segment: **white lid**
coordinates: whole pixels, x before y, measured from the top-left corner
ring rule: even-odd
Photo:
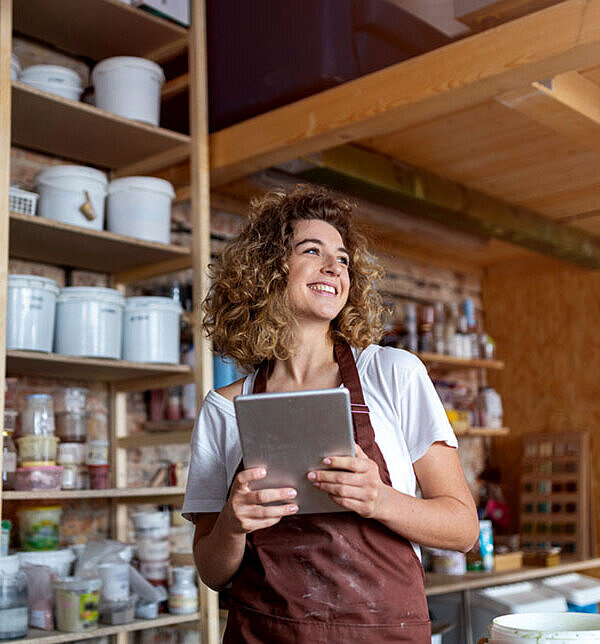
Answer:
[[[59,293],[59,288],[57,282],[51,279],[32,275],[16,274],[8,275],[8,279],[7,283],[9,287],[18,287],[37,288],[50,291],[56,295]]]
[[[16,574],[19,570],[20,563],[19,556],[16,554],[0,557],[0,574],[12,575]]]
[[[59,303],[63,303],[69,301],[86,301],[93,300],[107,302],[123,307],[125,300],[124,296],[118,291],[113,289],[98,287],[66,287],[61,289],[57,301]]]
[[[474,603],[502,612],[511,613],[517,613],[543,611],[566,611],[566,604],[564,597],[560,597],[545,588],[530,582],[520,582],[518,583],[486,588],[474,593]]]
[[[138,296],[126,298],[125,307],[125,311],[127,312],[143,310],[165,310],[179,314],[181,314],[183,309],[180,303],[168,297],[154,296]]]
[[[69,590],[76,592],[87,593],[92,592],[101,588],[102,582],[100,578],[91,578],[93,579],[71,577],[67,577],[63,579],[54,581],[54,587],[58,589]]]
[[[124,177],[111,181],[108,187],[108,194],[110,195],[120,191],[129,190],[140,190],[156,192],[167,195],[172,199],[175,197],[175,192],[172,184],[166,180],[155,177],[135,176],[133,177]]]
[[[100,183],[105,187],[108,182],[106,176],[103,172],[86,166],[70,165],[58,165],[46,168],[38,173],[35,177],[34,182],[36,186],[40,183],[46,180],[60,178],[68,178],[89,179]]]
[[[551,577],[541,580],[542,584],[562,595],[570,602],[579,605],[586,605],[600,602],[600,579],[595,578],[575,573]]]
[[[133,67],[147,71],[152,73],[161,84],[165,81],[165,76],[161,67],[153,61],[141,57],[119,56],[109,58],[102,61],[93,68],[91,76],[92,85],[95,85],[95,77],[100,73],[109,72],[122,67]]]
[[[37,80],[46,81],[48,75],[60,77],[64,80],[65,84],[79,89],[83,88],[81,79],[77,73],[69,68],[63,66],[55,65],[40,64],[27,67],[21,72],[20,81]]]

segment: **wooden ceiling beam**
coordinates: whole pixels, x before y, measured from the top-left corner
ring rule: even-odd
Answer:
[[[326,185],[386,206],[456,228],[502,240],[564,260],[586,268],[600,269],[600,238],[573,227],[555,222],[526,208],[510,204],[436,175],[396,161],[388,157],[350,145],[345,145],[286,164],[283,168],[297,177]]]
[[[600,0],[567,0],[551,7],[397,64],[211,134],[210,141],[211,179],[213,186],[224,184],[256,171],[349,142],[385,134],[459,110],[536,81],[575,69],[582,69],[600,63]]]

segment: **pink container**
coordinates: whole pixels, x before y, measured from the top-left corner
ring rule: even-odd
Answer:
[[[109,486],[109,464],[99,465],[95,465],[89,464],[88,467],[89,480],[91,489],[107,489]]]
[[[15,489],[19,491],[42,490],[61,490],[63,471],[63,466],[37,466],[35,467],[28,467],[16,468]]]

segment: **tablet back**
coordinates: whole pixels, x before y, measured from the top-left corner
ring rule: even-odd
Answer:
[[[267,469],[267,477],[251,484],[254,489],[293,487],[299,492],[294,502],[299,506],[298,514],[309,513],[345,511],[342,507],[332,501],[326,493],[314,487],[306,476],[310,470],[326,469],[321,460],[327,456],[354,456],[354,444],[349,392],[345,387],[310,391],[266,393],[236,396],[234,401],[243,456],[244,468],[263,466]]]

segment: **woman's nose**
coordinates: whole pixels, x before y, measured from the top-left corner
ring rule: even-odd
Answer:
[[[340,275],[341,271],[341,267],[339,263],[335,257],[330,257],[326,259],[326,260],[322,269],[328,273],[336,275]]]

